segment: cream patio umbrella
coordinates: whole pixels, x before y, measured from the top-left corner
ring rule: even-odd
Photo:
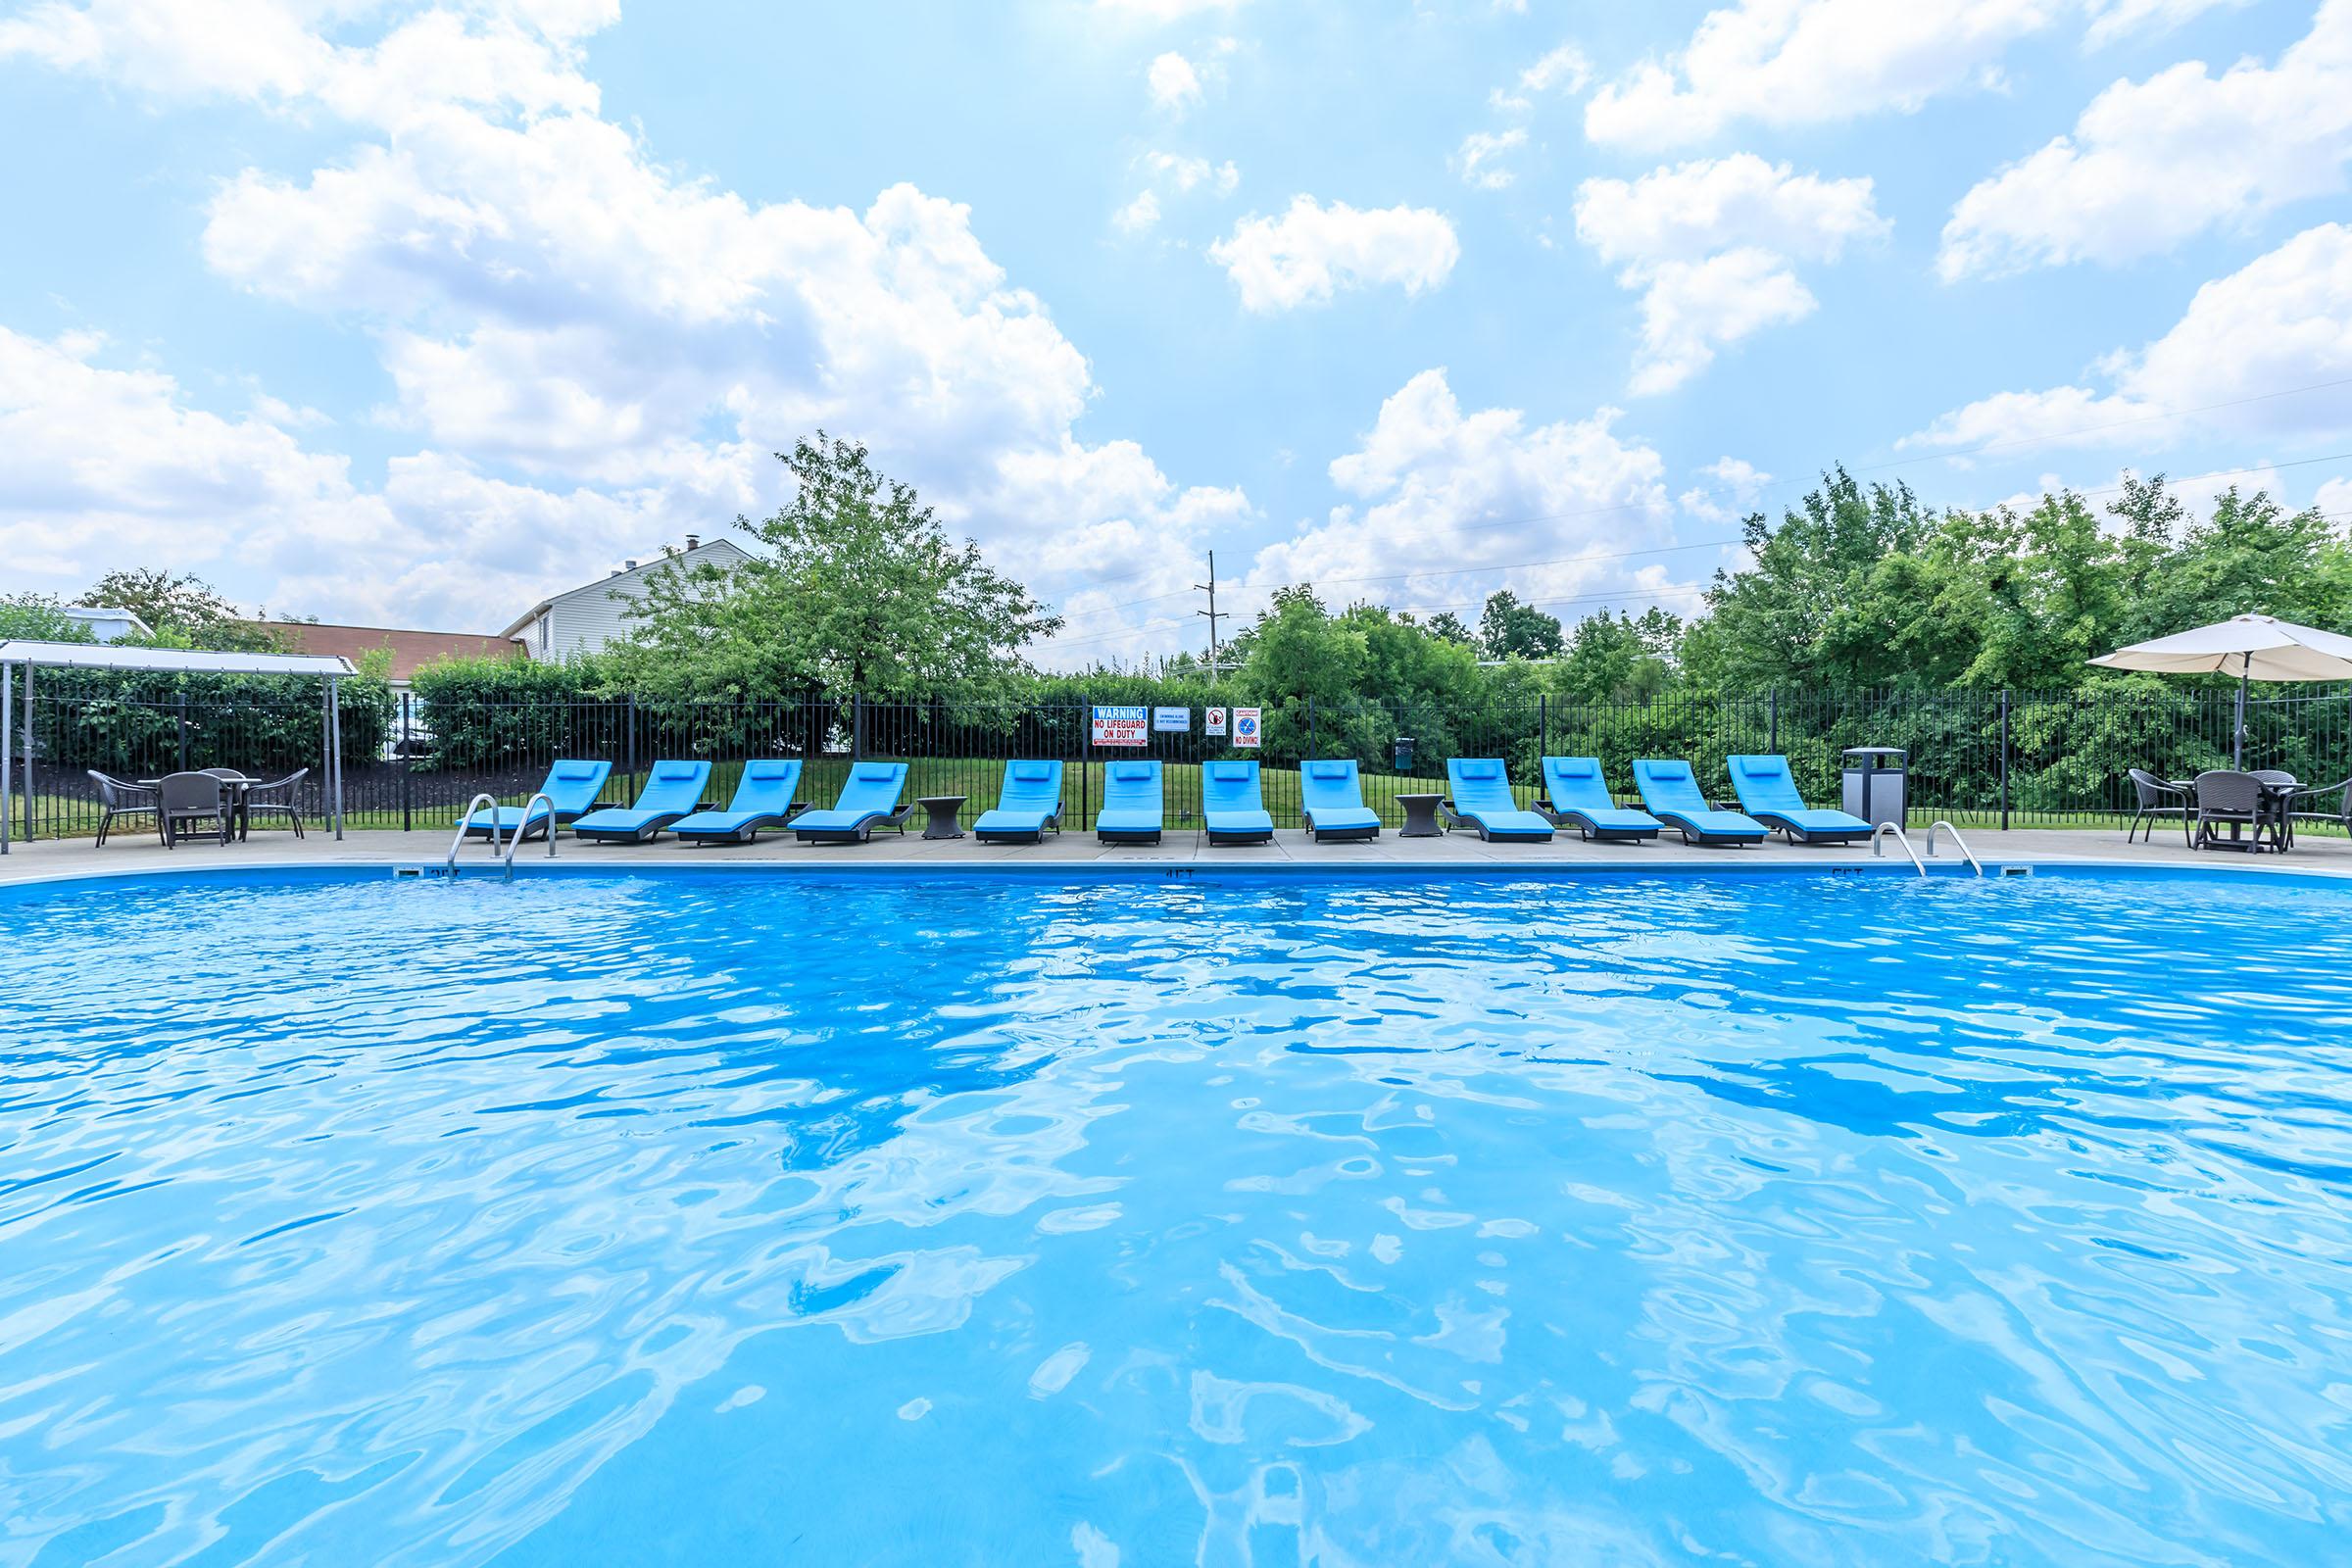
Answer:
[[[2092,664],[2110,668],[2176,673],[2223,672],[2240,675],[2233,737],[2233,765],[2242,766],[2247,686],[2251,679],[2297,682],[2352,679],[2352,637],[2287,622],[2269,615],[2241,614],[2229,620],[2132,645],[2088,661]]]

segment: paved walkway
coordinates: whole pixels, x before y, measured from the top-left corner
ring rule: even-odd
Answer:
[[[1461,831],[1441,838],[1401,839],[1390,832],[1370,843],[1314,845],[1298,829],[1281,829],[1268,847],[1212,847],[1190,829],[1170,832],[1160,846],[1099,846],[1091,834],[1071,832],[1033,846],[983,845],[972,839],[931,841],[885,832],[866,846],[804,846],[787,835],[763,838],[757,846],[707,849],[670,842],[635,847],[591,844],[563,837],[556,861],[564,866],[734,865],[836,869],[915,867],[957,870],[1020,866],[1241,866],[1312,870],[1343,866],[1632,868],[1696,865],[1722,869],[1833,866],[1901,868],[1901,850],[1889,843],[1883,858],[1862,847],[1806,848],[1772,841],[1762,847],[1734,850],[1689,850],[1670,838],[1647,846],[1589,844],[1563,834],[1547,845],[1484,843]],[[166,852],[153,837],[126,833],[98,850],[86,839],[14,844],[0,862],[0,883],[49,877],[116,874],[177,868],[304,865],[442,865],[450,842],[444,833],[352,832],[341,842],[316,829],[300,842],[282,829],[225,848],[204,840]],[[2068,863],[2172,864],[2352,876],[2352,840],[2306,836],[2291,854],[2252,856],[2185,850],[2177,834],[2127,846],[2121,833],[2106,828],[2095,832],[1969,830],[1968,844],[1986,863],[2038,864]],[[547,864],[545,845],[534,841],[516,858],[521,868]],[[474,845],[462,855],[462,867],[494,863],[488,850]],[[1930,865],[1965,869],[1948,842]],[[1913,841],[1926,854],[1924,830]]]

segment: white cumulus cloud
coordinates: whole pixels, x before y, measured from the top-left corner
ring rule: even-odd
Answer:
[[[1662,565],[1636,561],[1562,559],[1607,555],[1673,543],[1663,462],[1656,450],[1616,434],[1617,410],[1602,409],[1584,420],[1533,423],[1521,410],[1500,408],[1464,412],[1442,368],[1417,374],[1386,401],[1359,447],[1329,464],[1329,476],[1351,500],[1295,536],[1261,550],[1249,572],[1259,604],[1275,585],[1312,581],[1337,605],[1362,597],[1404,608],[1474,607],[1494,588],[1508,586],[1528,598],[1556,600],[1618,590],[1634,603],[1675,588]],[[1439,575],[1366,583],[1420,568]]]
[[[1719,348],[1772,325],[1802,319],[1816,308],[1815,298],[1793,271],[1793,259],[1835,262],[1849,244],[1880,239],[1890,227],[1875,209],[1873,183],[1867,178],[1828,179],[1744,153],[1662,168],[1632,181],[1597,177],[1580,185],[1576,206],[1577,236],[1604,262],[1621,267],[1620,285],[1642,291],[1642,340],[1631,389],[1645,395],[1673,390],[1711,364]]]
[[[2087,0],[2091,20],[2085,35],[2086,47],[2099,48],[2133,35],[2163,33],[2185,24],[2206,11],[2225,6],[2235,10],[2251,4],[2253,0]]]
[[[2331,222],[2308,229],[2239,270],[2200,287],[2178,323],[2141,349],[2111,355],[2102,367],[2109,391],[2077,386],[1998,393],[1948,413],[1902,443],[1910,447],[1967,448],[1992,444],[2149,445],[2177,428],[2199,428],[2240,436],[2301,438],[2339,432],[2346,426],[2346,388],[2329,384],[2352,379],[2352,227]]]
[[[1162,53],[1153,59],[1147,71],[1148,89],[1153,106],[1161,111],[1178,115],[1201,101],[1203,95],[1200,77],[1193,65],[1181,54],[1172,51]]]
[[[1704,16],[1686,47],[1663,60],[1645,62],[1599,87],[1587,104],[1586,130],[1595,143],[1668,147],[1706,140],[1740,122],[1782,126],[1835,122],[1885,110],[1912,112],[1936,96],[1984,80],[2013,41],[2046,26],[2071,8],[2073,0],[1740,0]]]
[[[2245,60],[2215,75],[2203,62],[2181,62],[2142,81],[2117,81],[2092,100],[2072,131],[1974,186],[1957,203],[1944,229],[1936,268],[1944,280],[2082,261],[2113,264],[2163,251],[2211,226],[2245,224],[2289,202],[2343,192],[2345,164],[2352,159],[2352,0],[2325,0],[2309,34],[2283,52],[2274,66]]]
[[[995,552],[1030,563],[1047,593],[1091,562],[1045,545],[1127,518],[1179,549],[1239,492],[1174,484],[1129,442],[1084,443],[1074,428],[1097,390],[1084,355],[980,244],[965,207],[903,184],[860,210],[746,198],[671,172],[633,131],[600,118],[581,40],[613,15],[608,0],[475,0],[459,13],[395,14],[358,0],[190,0],[186,6],[47,0],[0,25],[0,51],[98,74],[165,106],[193,95],[232,96],[306,115],[326,135],[350,133],[342,152],[303,173],[252,167],[221,182],[205,211],[202,257],[228,283],[367,330],[394,392],[384,418],[418,441],[373,491],[354,484],[341,456],[304,451],[281,419],[209,415],[154,371],[104,368],[79,342],[14,340],[6,552],[21,559],[116,558],[142,537],[172,540],[171,559],[199,564],[220,530],[241,541],[221,581],[278,606],[397,623],[503,624],[502,607],[577,578],[581,560],[624,556],[774,505],[785,480],[771,454],[816,425],[856,439]]]
[[[1516,172],[1499,161],[1526,144],[1528,137],[1524,127],[1512,127],[1498,132],[1474,132],[1464,138],[1455,156],[1455,164],[1461,179],[1477,188],[1499,189],[1512,183]]]
[[[1433,210],[1400,206],[1361,211],[1338,201],[1326,207],[1309,195],[1298,195],[1279,218],[1252,216],[1242,220],[1230,236],[1211,245],[1208,256],[1232,276],[1247,310],[1265,313],[1329,302],[1339,290],[1393,284],[1412,295],[1444,285],[1459,256],[1459,243],[1449,219]]]

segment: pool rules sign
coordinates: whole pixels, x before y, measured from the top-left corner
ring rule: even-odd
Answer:
[[[1261,709],[1253,707],[1234,709],[1232,714],[1232,744],[1237,748],[1256,748],[1260,746],[1261,730]]]
[[[1150,710],[1146,706],[1095,706],[1092,710],[1092,742],[1097,747],[1145,747],[1149,738]]]

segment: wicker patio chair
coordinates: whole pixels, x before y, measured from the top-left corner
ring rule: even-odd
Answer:
[[[255,814],[286,816],[290,820],[298,840],[305,836],[303,821],[294,798],[294,788],[306,777],[309,770],[307,766],[276,780],[252,786],[245,792],[243,810],[248,819]]]
[[[2156,819],[2178,817],[2183,830],[2184,846],[2194,847],[2189,821],[2192,809],[2187,791],[2166,782],[2145,769],[2132,768],[2127,771],[2136,795],[2136,809],[2127,833],[2128,844],[2145,823],[2147,839],[2151,842]],[[2167,796],[2175,798],[2180,804],[2166,804]]]
[[[2265,786],[2264,806],[2270,819],[2275,842],[2282,849],[2292,847],[2293,833],[2289,808],[2290,795],[2300,781],[2293,773],[2275,769],[2255,769],[2251,774]]]
[[[2286,801],[2286,817],[2291,835],[2292,824],[2298,821],[2333,824],[2352,835],[2352,777],[2338,783],[2295,792]],[[2333,797],[2333,809],[2296,809],[2297,803],[2326,801]]]
[[[172,773],[161,780],[158,790],[163,837],[166,848],[175,848],[184,828],[200,822],[212,822],[214,838],[224,847],[228,842],[233,811],[225,803],[225,789],[220,778],[206,772]]]
[[[2260,850],[2271,821],[2264,802],[2265,785],[2251,773],[2227,770],[2200,772],[2195,781],[2196,808],[2194,848],[2202,849],[2217,845],[2253,852]],[[2221,837],[2214,830],[2220,827],[2247,830],[2243,836]]]
[[[122,816],[158,816],[157,790],[114,778],[96,770],[88,770],[87,774],[97,789],[102,808],[102,816],[97,832],[95,847],[103,847],[107,841],[113,822]],[[161,821],[159,816],[157,823],[160,835]]]

